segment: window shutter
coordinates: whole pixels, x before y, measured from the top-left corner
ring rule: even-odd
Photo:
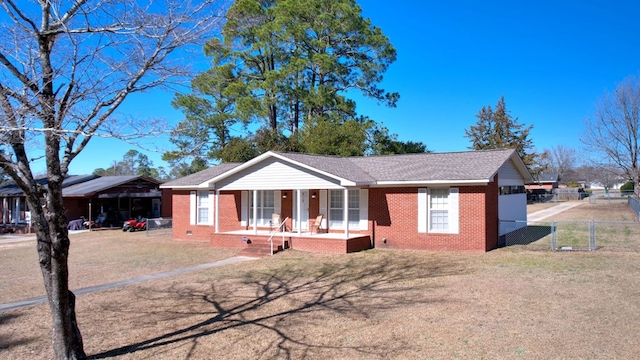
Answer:
[[[418,233],[427,233],[427,215],[428,211],[427,206],[427,188],[418,188],[418,208],[417,213],[418,219]]]
[[[248,221],[248,191],[241,191],[241,226],[247,226]]]
[[[359,230],[368,230],[368,189],[361,189],[360,192],[360,217]]]
[[[197,203],[197,193],[196,191],[192,191],[190,192],[189,211],[189,221],[190,225],[195,225],[196,223]]]
[[[319,193],[319,212],[323,215],[322,226],[323,229],[327,229],[328,220],[328,209],[327,205],[328,197],[328,191],[326,190],[320,190]]]
[[[274,193],[274,213],[279,214],[281,214],[281,205],[282,201],[281,192],[280,190],[275,190]]]
[[[214,206],[215,196],[214,192],[210,191],[209,190],[208,197],[208,215],[207,224],[209,225],[213,225],[214,221]]]
[[[449,192],[449,232],[457,234],[459,231],[459,188],[451,188]]]

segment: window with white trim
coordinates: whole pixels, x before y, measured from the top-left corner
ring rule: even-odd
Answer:
[[[329,228],[344,228],[344,190],[330,190],[329,195]],[[349,228],[358,229],[360,226],[360,192],[359,188],[354,190],[348,190],[348,206]]]
[[[459,188],[418,188],[418,203],[417,224],[419,233],[444,233],[457,234],[459,231]]]
[[[197,191],[197,215],[196,220],[197,224],[207,224],[209,221],[209,212],[211,207],[210,200],[209,191]]]
[[[257,226],[269,226],[272,216],[275,212],[275,195],[273,190],[262,190],[257,192],[257,196],[255,200],[253,197],[253,192],[250,192],[251,196],[250,206],[249,213],[250,224],[253,225],[255,220],[253,219],[254,213],[254,206],[257,206]]]
[[[440,232],[447,232],[449,229],[449,189],[431,189],[429,195],[429,213],[428,217],[429,231]]]

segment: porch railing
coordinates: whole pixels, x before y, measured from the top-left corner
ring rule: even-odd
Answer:
[[[285,245],[285,231],[281,229],[285,226],[287,219],[288,221],[288,217],[286,217],[271,234],[268,240],[270,242],[271,250],[271,255],[275,254],[274,253],[273,240],[274,236],[278,234],[280,231],[282,234],[282,248],[284,251]]]

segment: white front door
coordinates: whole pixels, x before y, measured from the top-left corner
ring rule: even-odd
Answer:
[[[293,206],[293,210],[294,228],[297,229],[308,230],[309,206],[309,195],[308,190],[301,190],[300,203],[300,217],[298,220],[298,210],[297,191],[294,191]]]

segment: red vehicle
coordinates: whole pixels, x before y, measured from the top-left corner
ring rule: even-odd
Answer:
[[[139,230],[146,230],[147,220],[146,218],[138,217],[137,219],[133,219],[125,221],[123,225],[122,232],[126,231],[133,232]]]

